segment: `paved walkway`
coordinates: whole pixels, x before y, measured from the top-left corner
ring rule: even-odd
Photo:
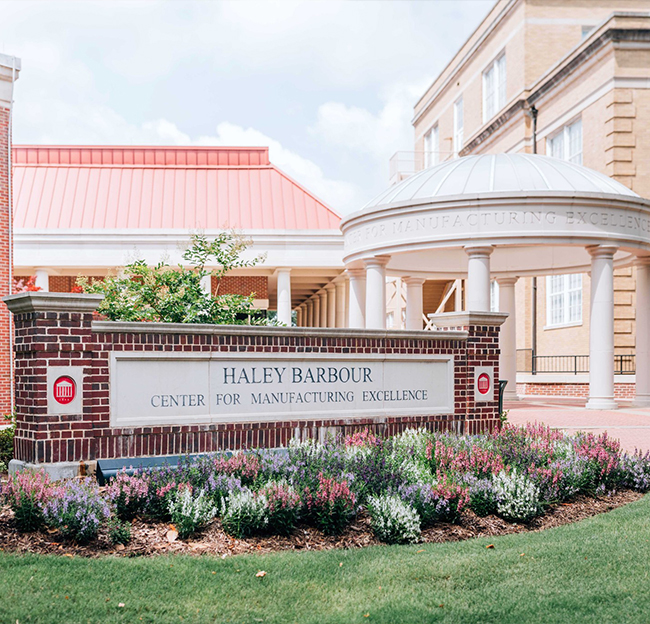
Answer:
[[[508,421],[514,424],[524,424],[528,422],[537,422],[572,432],[583,430],[598,433],[606,432],[611,436],[620,440],[623,449],[632,452],[636,449],[650,451],[650,408],[634,408],[631,403],[619,402],[619,410],[588,410],[584,408],[584,400],[566,399],[548,399],[540,397],[523,399],[517,402],[506,402],[505,409],[509,410]]]

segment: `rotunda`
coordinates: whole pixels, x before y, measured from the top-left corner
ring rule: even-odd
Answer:
[[[385,324],[385,275],[400,275],[407,283],[407,329],[421,329],[422,283],[427,279],[467,279],[466,307],[468,311],[490,311],[490,280],[498,280],[503,311],[510,315],[501,333],[501,376],[514,384],[516,376],[514,285],[519,277],[591,272],[592,286],[590,306],[590,394],[587,406],[596,409],[614,409],[614,342],[613,273],[615,267],[637,264],[637,403],[650,405],[650,202],[609,177],[579,165],[541,155],[519,154],[466,156],[426,169],[389,188],[360,210],[344,219],[341,226],[345,242],[344,261],[350,275],[350,327],[382,328]]]

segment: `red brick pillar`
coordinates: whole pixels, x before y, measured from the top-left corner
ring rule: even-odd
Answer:
[[[11,274],[13,244],[10,232],[10,186],[11,110],[13,98],[13,85],[20,69],[20,59],[0,54],[0,297],[10,294],[11,286],[10,282]],[[12,409],[12,358],[11,344],[12,336],[11,315],[5,304],[0,304],[0,422],[3,415],[10,414]]]
[[[464,412],[465,423],[464,432],[468,434],[478,434],[485,430],[493,430],[499,423],[498,403],[499,391],[499,335],[500,327],[509,315],[505,313],[475,312],[453,312],[433,315],[429,315],[437,329],[450,329],[468,331],[466,358],[464,367],[457,367],[456,382],[457,392],[466,393],[461,397],[455,399],[464,399]],[[487,368],[492,374],[490,400],[477,399],[475,384],[477,376]]]
[[[79,463],[94,458],[93,409],[95,379],[93,365],[96,360],[96,346],[91,327],[94,313],[103,296],[62,293],[31,292],[9,296],[4,300],[14,316],[15,334],[15,397],[16,431],[14,442],[14,460],[9,464],[12,471],[47,464],[55,465],[50,474],[59,478],[76,476],[79,471]],[[52,405],[52,384],[57,378],[66,376],[76,378],[75,396],[79,399],[67,405]]]

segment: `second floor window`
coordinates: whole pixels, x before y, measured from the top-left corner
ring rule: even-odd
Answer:
[[[424,137],[424,166],[427,167],[433,166],[439,163],[439,128],[437,123]]]
[[[577,164],[582,166],[582,123],[580,119],[570,124],[565,126],[551,138],[547,139],[547,155]]]
[[[546,303],[547,323],[548,327],[576,324],[582,323],[582,274],[571,274],[569,275],[555,275],[547,277],[546,286]]]
[[[504,53],[499,56],[483,73],[483,122],[487,122],[505,106],[506,100],[506,58]]]
[[[462,148],[464,139],[463,134],[463,99],[462,96],[454,103],[453,113],[454,121],[453,150],[456,156]]]

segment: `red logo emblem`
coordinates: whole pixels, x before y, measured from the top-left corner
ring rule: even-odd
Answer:
[[[53,394],[56,401],[61,404],[66,405],[72,402],[76,395],[76,383],[70,376],[60,376],[55,382],[53,386]]]
[[[490,388],[490,376],[486,373],[481,373],[478,378],[477,383],[477,387],[480,394],[485,395],[489,392]]]

